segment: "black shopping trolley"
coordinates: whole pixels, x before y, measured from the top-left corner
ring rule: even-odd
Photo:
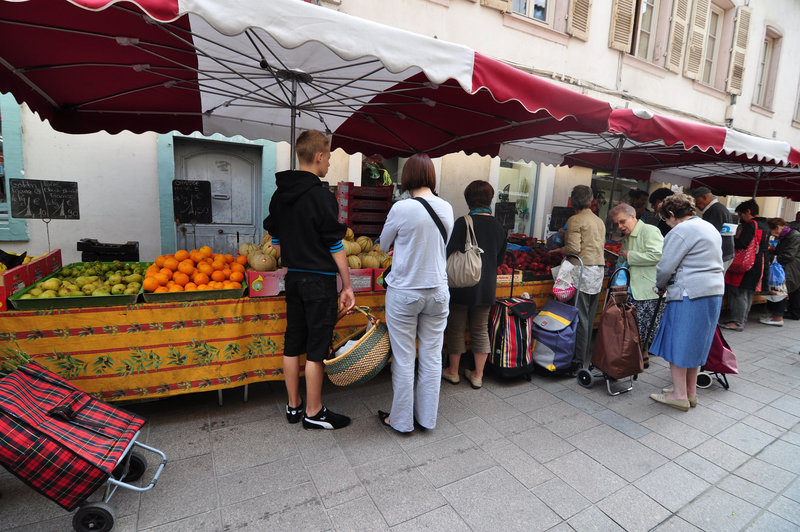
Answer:
[[[103,403],[35,363],[29,362],[0,379],[0,464],[28,485],[69,511],[79,508],[71,521],[76,531],[110,531],[116,515],[108,502],[118,488],[144,492],[154,487],[166,463],[166,456],[160,451],[136,441],[145,420],[134,414]],[[149,485],[142,487],[131,484],[143,475],[147,466],[145,456],[133,449],[140,448],[158,455],[161,461]],[[102,501],[86,502],[87,498],[105,483],[106,488]]]

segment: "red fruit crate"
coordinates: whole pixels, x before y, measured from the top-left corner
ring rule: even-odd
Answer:
[[[8,298],[12,295],[24,289],[27,285],[32,284],[28,264],[21,264],[0,274],[0,311],[8,310]]]
[[[372,291],[373,268],[365,268],[363,269],[349,269],[350,277],[354,292],[359,292]],[[341,277],[337,273],[337,289],[341,292],[342,286]]]
[[[285,267],[276,271],[267,271],[263,272],[251,270],[247,270],[247,282],[249,297],[269,297],[277,295],[285,290],[285,277],[287,270]]]
[[[378,292],[387,290],[384,285],[378,284],[378,279],[382,276],[385,271],[385,268],[373,268],[372,283],[372,291]]]

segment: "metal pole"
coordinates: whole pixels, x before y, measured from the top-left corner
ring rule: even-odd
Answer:
[[[759,182],[761,178],[763,169],[763,165],[759,165],[758,170],[757,176],[753,192],[752,199],[755,199],[757,193]]]
[[[621,136],[618,143],[616,150],[616,156],[612,176],[612,180],[610,196],[608,202],[608,212],[613,206],[614,190],[615,184],[617,177],[622,148],[625,140],[625,136]]]
[[[291,115],[290,124],[290,134],[291,138],[290,143],[290,169],[295,170],[296,163],[295,162],[296,127],[296,106],[297,84],[296,78],[292,75],[291,84],[291,100],[290,111]]]

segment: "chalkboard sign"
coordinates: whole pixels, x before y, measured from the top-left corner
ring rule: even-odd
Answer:
[[[47,219],[80,219],[79,212],[78,183],[74,182],[24,179],[9,179],[11,217],[18,218]]]
[[[550,222],[548,229],[551,231],[557,231],[562,228],[569,218],[576,213],[573,207],[564,207],[554,206],[552,212]]]
[[[515,202],[501,202],[499,201],[495,203],[495,216],[506,232],[513,230],[515,225],[517,211]]]
[[[209,181],[181,180],[175,180],[172,182],[173,188],[173,198],[174,218],[177,223],[197,223],[208,224],[212,223],[211,185]]]

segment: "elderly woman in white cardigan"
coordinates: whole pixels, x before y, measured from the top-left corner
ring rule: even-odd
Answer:
[[[714,226],[695,215],[695,205],[692,198],[684,194],[676,194],[665,199],[659,209],[659,215],[672,228],[665,238],[661,259],[657,266],[656,289],[660,294],[666,292],[667,304],[661,324],[649,352],[665,359],[669,364],[674,386],[666,388],[659,394],[650,394],[651,399],[686,412],[697,404],[696,385],[698,370],[706,361],[719,317],[724,289],[724,273],[721,248],[721,236]]]

